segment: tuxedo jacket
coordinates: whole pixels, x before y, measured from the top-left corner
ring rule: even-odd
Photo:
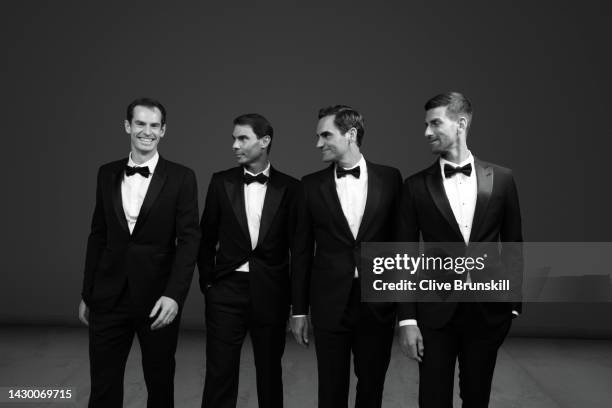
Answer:
[[[249,232],[245,204],[243,175],[244,171],[241,166],[213,174],[209,187],[201,222],[202,237],[198,260],[200,290],[205,294],[208,286],[215,284],[232,273],[244,263],[249,261],[249,272],[238,272],[249,274],[251,300],[252,304],[251,316],[255,321],[263,323],[277,323],[288,318],[290,299],[290,248],[294,235],[294,202],[299,181],[271,167],[262,210],[257,246],[253,249]]]
[[[191,169],[164,159],[160,156],[147,191],[134,228],[130,235],[122,203],[121,184],[128,158],[109,163],[100,167],[97,178],[96,202],[87,247],[82,297],[90,309],[99,312],[112,309],[127,284],[132,303],[143,313],[149,313],[157,299],[163,295],[173,299],[182,307],[190,286],[196,261],[200,235],[198,223],[197,186],[195,174]]]
[[[334,165],[315,173],[306,176],[302,179],[300,196],[297,202],[297,225],[295,245],[292,261],[292,291],[293,315],[307,315],[310,309],[313,324],[317,327],[331,329],[339,326],[348,302],[356,267],[360,270],[360,244],[367,241],[382,242],[395,240],[395,225],[401,190],[401,174],[396,168],[379,165],[366,161],[368,176],[366,205],[356,239],[354,238],[342,209],[335,185]],[[381,322],[391,322],[395,317],[395,305],[391,303],[370,303],[369,306]]]
[[[421,235],[424,244],[437,242],[458,243],[455,248],[462,248],[462,252],[454,255],[469,255],[472,249],[486,244],[480,243],[494,243],[495,251],[488,253],[485,272],[470,274],[473,281],[479,280],[481,276],[499,279],[504,276],[512,279],[511,285],[521,287],[523,268],[522,248],[520,244],[502,245],[499,252],[497,243],[522,243],[522,231],[518,195],[511,170],[503,167],[475,159],[474,164],[477,181],[477,199],[469,241],[466,245],[445,192],[439,161],[435,161],[432,166],[406,179],[404,184],[400,214],[400,237],[403,242],[418,242]],[[457,306],[456,302],[408,302],[398,304],[398,320],[417,319],[418,324],[434,328],[442,327],[450,320]],[[478,306],[481,316],[487,324],[494,325],[510,319],[512,310],[521,311],[521,302],[479,302]]]

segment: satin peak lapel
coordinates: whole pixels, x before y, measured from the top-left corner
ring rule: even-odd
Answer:
[[[470,236],[469,242],[473,242],[473,238],[477,238],[480,227],[485,217],[492,191],[493,186],[494,174],[493,170],[491,167],[483,165],[483,162],[476,159],[474,160],[477,180],[477,198]]]
[[[463,241],[463,237],[460,230],[445,192],[442,180],[442,176],[439,163],[437,160],[430,168],[426,176],[426,184],[432,198],[436,206],[456,234],[458,239]]]
[[[152,175],[152,178],[143,201],[132,235],[136,234],[148,217],[153,204],[155,202],[165,183],[167,178],[166,169],[166,162],[160,155],[158,162]]]
[[[248,228],[248,223],[246,214],[243,182],[242,178],[243,170],[241,166],[234,171],[229,178],[224,181],[224,185],[230,202],[235,215],[238,222],[249,243],[251,242],[250,234]]]

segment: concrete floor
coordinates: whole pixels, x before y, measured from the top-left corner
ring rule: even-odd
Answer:
[[[499,353],[490,406],[501,408],[521,407],[546,408],[609,408],[612,404],[612,341],[602,340],[540,339],[536,338],[508,338]],[[0,387],[59,386],[76,388],[76,403],[68,404],[12,404],[0,403],[0,407],[39,407],[86,406],[89,389],[89,367],[87,357],[87,333],[85,329],[12,327],[0,327]],[[183,331],[180,337],[177,355],[177,369],[175,381],[175,398],[177,407],[199,407],[204,374],[204,333],[195,331]],[[316,363],[313,346],[306,350],[299,348],[289,336],[284,361],[285,407],[316,407],[317,392]],[[418,372],[417,364],[401,356],[398,346],[394,344],[391,363],[387,375],[383,408],[416,407]],[[136,339],[126,369],[124,407],[144,407],[146,395],[140,364],[140,352]],[[253,360],[250,343],[248,339],[243,350],[238,407],[257,407]],[[354,377],[351,388],[350,405],[354,403]],[[456,395],[456,406],[460,407],[460,401]]]

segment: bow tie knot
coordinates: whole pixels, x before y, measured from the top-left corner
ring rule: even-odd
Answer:
[[[259,175],[254,176],[248,173],[244,173],[243,176],[243,182],[248,185],[254,182],[260,183],[261,184],[265,184],[269,179],[269,177],[262,173],[258,174]]]
[[[359,179],[360,177],[360,166],[355,167],[351,169],[345,169],[341,167],[337,166],[336,169],[336,174],[337,178],[341,178],[351,174],[354,178]]]
[[[148,166],[136,167],[134,167],[127,165],[125,167],[125,175],[129,177],[137,173],[146,178],[148,178],[151,174]]]
[[[462,173],[467,176],[469,177],[470,176],[472,171],[472,167],[471,163],[469,163],[464,166],[460,167],[455,167],[449,164],[445,164],[444,167],[444,172],[445,178],[448,178],[454,176],[455,174]]]

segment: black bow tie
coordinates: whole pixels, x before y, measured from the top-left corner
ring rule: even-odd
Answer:
[[[148,166],[138,167],[132,167],[128,165],[126,165],[125,169],[125,173],[128,177],[133,175],[137,173],[146,178],[148,178],[151,174]]]
[[[470,176],[472,171],[472,167],[471,163],[468,163],[468,164],[462,167],[455,167],[451,165],[447,164],[444,165],[444,172],[445,178],[447,178],[451,177],[456,174],[461,173],[462,173],[469,177]]]
[[[336,172],[337,178],[341,178],[347,175],[351,175],[357,179],[361,178],[360,177],[360,166],[358,166],[351,169],[344,169],[340,167],[336,167]]]
[[[243,182],[248,185],[254,182],[257,182],[261,184],[265,184],[268,180],[269,178],[265,174],[261,173],[256,176],[247,173],[243,173]]]

